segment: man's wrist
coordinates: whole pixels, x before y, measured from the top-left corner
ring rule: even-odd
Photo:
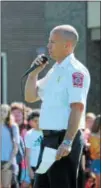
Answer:
[[[67,145],[68,147],[72,147],[73,140],[65,139],[63,140],[63,144]]]

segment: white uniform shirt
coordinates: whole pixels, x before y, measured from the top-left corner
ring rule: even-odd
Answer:
[[[68,122],[71,110],[70,105],[72,103],[80,103],[84,104],[84,109],[82,117],[80,124],[80,128],[85,128],[85,118],[86,106],[87,96],[90,84],[90,76],[88,71],[86,67],[77,60],[74,56],[74,54],[71,54],[65,58],[61,64],[55,63],[55,65],[54,65],[43,79],[37,81],[38,91],[38,93],[42,101],[41,109],[40,114],[40,128],[44,130],[58,130],[67,129],[68,126]]]
[[[32,129],[28,131],[27,132],[25,136],[25,144],[26,148],[29,148],[30,150],[30,163],[31,167],[36,167],[38,160],[40,151],[41,143],[43,136],[43,135],[42,131],[39,131],[37,130]]]

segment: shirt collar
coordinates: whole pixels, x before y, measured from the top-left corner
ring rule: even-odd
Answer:
[[[59,64],[56,62],[56,66],[60,67],[65,68],[66,65],[68,65],[70,59],[74,58],[74,54],[72,53],[69,55]]]

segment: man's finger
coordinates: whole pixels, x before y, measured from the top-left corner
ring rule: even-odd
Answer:
[[[58,154],[56,157],[56,160],[60,160],[60,156]]]
[[[56,160],[59,160],[61,157],[61,151],[62,150],[58,149],[56,157]]]
[[[56,160],[59,160],[60,159],[60,155],[61,154],[57,153],[56,158]]]
[[[68,155],[68,151],[64,151],[63,153],[63,157],[67,156]]]
[[[65,151],[65,150],[62,149],[64,148],[60,148],[60,150],[58,150],[57,154],[56,159],[59,160],[62,158]]]

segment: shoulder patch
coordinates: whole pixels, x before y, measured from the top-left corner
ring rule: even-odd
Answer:
[[[72,76],[73,86],[76,87],[82,88],[83,87],[84,75],[82,73],[76,72],[72,74]]]

